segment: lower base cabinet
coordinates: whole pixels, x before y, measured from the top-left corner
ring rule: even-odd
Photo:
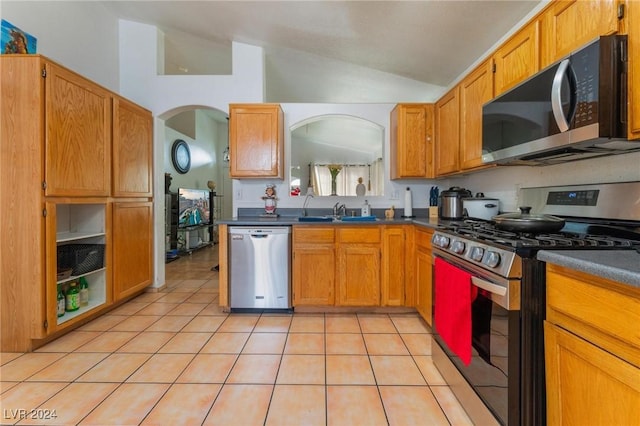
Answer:
[[[341,246],[338,250],[338,284],[336,305],[341,306],[380,306],[380,251],[379,247],[369,246],[365,246],[358,244],[349,244]]]
[[[416,308],[427,324],[432,325],[432,307],[433,303],[432,296],[433,287],[432,280],[433,276],[432,272],[433,268],[431,245],[431,238],[434,231],[423,229],[415,231],[415,248],[416,270],[417,299]]]
[[[382,252],[381,281],[381,306],[406,306],[406,287],[408,272],[406,262],[406,237],[405,230],[410,227],[402,226],[385,226],[382,230],[382,244],[381,248]]]
[[[113,278],[114,302],[132,295],[150,285],[152,281],[153,249],[153,209],[152,202],[119,202],[113,203]]]
[[[381,259],[380,240],[380,226],[358,226],[356,227],[339,227],[336,231],[337,255],[337,277],[336,306],[380,306],[380,263]]]
[[[547,318],[545,322],[545,349],[547,401],[547,422],[550,426],[557,425],[637,425],[640,418],[640,335],[637,328],[640,323],[640,289],[588,274],[547,263]]]
[[[354,226],[293,226],[293,306],[381,306],[381,226],[358,225]]]
[[[640,369],[575,335],[546,321],[545,326],[545,340],[547,381],[548,421],[549,426],[566,424],[585,425],[637,425],[640,418]]]
[[[334,228],[329,227],[311,228],[293,227],[293,275],[292,279],[293,293],[293,305],[335,305],[335,250],[334,246],[335,236]]]

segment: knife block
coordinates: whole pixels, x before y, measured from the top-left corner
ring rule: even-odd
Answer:
[[[437,218],[438,216],[438,206],[430,206],[429,209],[429,218]]]

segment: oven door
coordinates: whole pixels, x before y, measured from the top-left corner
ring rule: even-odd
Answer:
[[[435,313],[438,309],[434,285],[434,307],[433,330],[434,338],[446,355],[463,377],[501,424],[518,425],[520,418],[520,320],[519,297],[513,295],[514,291],[519,291],[519,280],[489,280],[490,274],[485,271],[481,274],[474,265],[467,265],[450,254],[438,252],[434,248],[434,257],[440,257],[451,265],[471,274],[471,282],[476,295],[471,304],[471,337],[472,353],[471,362],[467,365],[451,350],[438,332],[438,326]],[[434,272],[434,280],[438,280],[438,274],[443,273],[436,268]]]

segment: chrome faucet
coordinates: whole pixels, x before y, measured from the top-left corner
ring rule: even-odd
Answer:
[[[305,199],[303,203],[302,212],[302,216],[307,216],[307,213],[306,208],[310,198],[314,198],[313,194],[309,193],[305,196]]]
[[[346,205],[344,204],[340,204],[338,201],[333,207],[333,216],[337,217],[338,216],[345,216],[346,214]]]

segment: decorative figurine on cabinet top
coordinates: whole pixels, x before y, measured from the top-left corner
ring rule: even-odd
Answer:
[[[277,217],[276,212],[275,214],[277,197],[276,198],[275,184],[268,184],[266,187],[265,194],[262,198],[265,202],[265,215],[263,216],[270,217]]]

